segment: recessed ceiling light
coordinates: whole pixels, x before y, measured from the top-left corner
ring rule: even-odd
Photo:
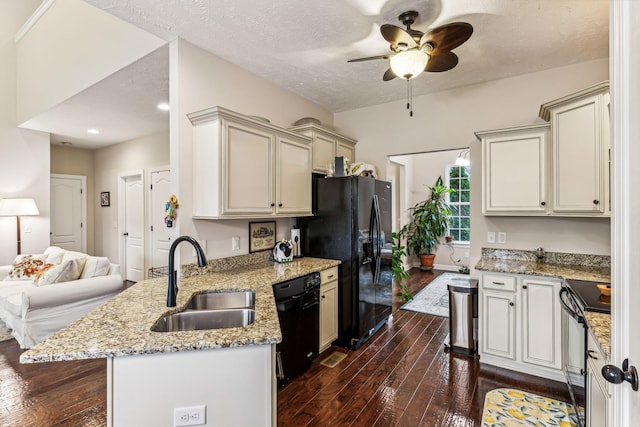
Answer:
[[[157,105],[157,108],[164,111],[169,111],[170,109],[170,107],[168,103],[161,103]]]
[[[88,129],[88,133],[96,135],[100,133],[100,131],[96,129],[95,129],[91,128],[93,129]]]

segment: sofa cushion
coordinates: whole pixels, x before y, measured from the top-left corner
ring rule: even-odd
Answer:
[[[31,281],[35,276],[44,263],[45,255],[18,255],[15,259],[11,270],[5,280],[11,281],[16,280],[27,280]]]
[[[110,269],[110,262],[108,258],[104,257],[89,256],[86,260],[80,279],[90,278],[94,277],[103,276],[108,274]]]
[[[62,262],[62,258],[66,250],[56,246],[51,246],[46,249],[44,253],[47,257],[46,258],[45,263],[50,264],[59,264]]]
[[[63,255],[61,264],[65,263],[66,261],[73,260],[77,262],[76,266],[77,270],[77,276],[69,280],[74,280],[80,278],[84,267],[88,257],[86,254],[77,252],[66,251]]]
[[[63,261],[61,264],[48,267],[43,274],[39,276],[36,285],[41,286],[49,285],[55,283],[65,282],[78,279],[81,273],[80,264],[84,265],[84,260],[76,258],[72,258]]]

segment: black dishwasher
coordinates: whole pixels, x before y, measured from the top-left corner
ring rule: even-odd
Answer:
[[[277,374],[279,383],[283,384],[309,367],[312,360],[318,356],[319,342],[319,319],[320,273],[315,273],[277,284],[273,287],[283,341],[276,346]]]

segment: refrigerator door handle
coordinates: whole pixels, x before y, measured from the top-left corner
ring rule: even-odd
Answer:
[[[374,285],[379,283],[379,279],[381,259],[382,248],[381,229],[381,218],[379,206],[378,196],[374,194],[373,203],[373,214],[376,234],[373,242],[374,244],[374,256],[375,260],[374,265],[375,265],[374,272]]]

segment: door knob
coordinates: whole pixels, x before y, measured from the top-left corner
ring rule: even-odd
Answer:
[[[622,364],[622,369],[619,368],[613,365],[605,365],[602,369],[602,376],[609,382],[615,384],[619,384],[625,381],[630,383],[634,391],[638,391],[639,385],[638,373],[634,366],[629,367],[628,359],[625,359]]]

